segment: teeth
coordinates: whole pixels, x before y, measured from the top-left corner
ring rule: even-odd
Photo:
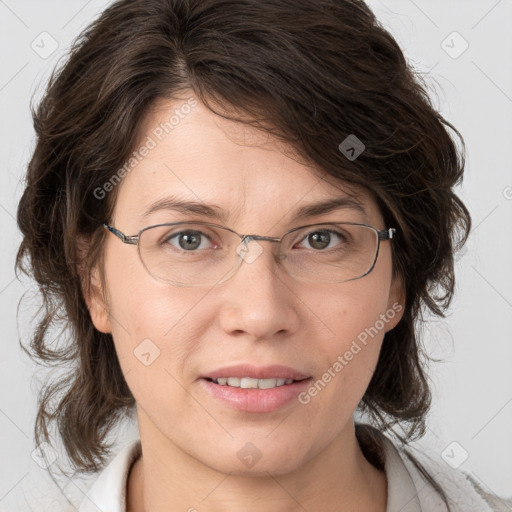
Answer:
[[[220,378],[216,379],[215,383],[222,385],[227,385],[233,387],[237,387],[245,389],[270,389],[272,388],[290,384],[293,382],[293,379],[287,379],[281,378],[273,379],[275,378],[267,379],[258,379],[245,377],[243,378],[230,377],[226,378]]]
[[[252,389],[257,389],[258,387],[258,379],[250,378],[241,378],[239,381],[239,387],[243,388]]]

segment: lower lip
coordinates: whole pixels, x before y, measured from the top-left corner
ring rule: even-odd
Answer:
[[[220,385],[216,383],[205,379],[200,379],[208,392],[218,399],[238,410],[248,412],[270,412],[278,410],[298,397],[299,393],[305,390],[310,385],[311,377],[304,380],[281,386],[269,389],[248,389],[233,387],[226,385]]]

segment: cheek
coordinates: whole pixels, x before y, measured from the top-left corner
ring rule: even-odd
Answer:
[[[337,290],[325,288],[321,291],[309,295],[308,303],[316,318],[315,323],[321,326],[324,334],[313,338],[318,341],[316,358],[322,358],[321,372],[315,385],[309,389],[308,396],[304,396],[304,401],[316,401],[316,407],[329,408],[335,416],[350,409],[355,409],[363,395],[370,381],[377,363],[385,332],[389,329],[397,311],[388,309],[389,289],[389,275],[380,273],[386,271],[386,266],[382,265],[364,278],[359,280],[340,284]],[[317,400],[316,395],[324,397]]]
[[[124,326],[113,329],[114,344],[125,379],[138,405],[158,417],[162,410],[180,410],[186,407],[186,394],[182,391],[187,385],[187,370],[190,366],[198,347],[198,340],[204,338],[200,330],[202,325],[209,322],[199,322],[188,312],[192,309],[194,301],[189,301],[184,297],[177,298],[153,291],[149,293],[144,289],[120,298],[115,310],[123,320]]]
[[[316,378],[298,398],[308,412],[310,430],[314,432],[321,430],[325,439],[333,439],[351,419],[365,393],[374,372],[381,348],[384,331],[372,329],[379,317],[379,307],[361,307],[355,301],[339,309],[339,314],[333,315],[330,322],[336,335],[328,338],[316,349],[314,357],[323,360]]]
[[[368,279],[339,284],[339,289],[334,291],[325,289],[314,294],[310,293],[307,302],[317,322],[324,330],[323,338],[330,353],[334,350],[343,351],[349,349],[352,341],[357,340],[363,342],[381,338],[387,329],[387,325],[394,316],[395,311],[387,312],[389,287],[374,279]],[[386,322],[382,320],[385,316]]]
[[[121,266],[113,257],[107,267],[107,279],[112,333],[118,357],[128,384],[135,396],[139,390],[161,385],[168,388],[168,382],[175,373],[174,368],[185,368],[187,359],[197,350],[196,341],[202,339],[201,332],[209,323],[207,319],[197,318],[201,310],[196,306],[206,292],[193,289],[172,288],[153,279],[137,261],[124,261]],[[175,376],[181,381],[180,376]]]

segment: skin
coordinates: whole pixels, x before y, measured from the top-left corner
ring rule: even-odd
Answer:
[[[373,271],[361,279],[339,284],[319,284],[298,281],[276,267],[268,242],[260,242],[265,251],[251,264],[242,263],[236,274],[220,285],[204,287],[175,287],[151,278],[141,263],[136,248],[108,234],[104,255],[105,287],[102,291],[96,268],[93,284],[99,292],[86,298],[95,327],[104,332],[111,332],[125,378],[136,400],[143,455],[134,464],[128,479],[127,502],[128,511],[259,511],[288,512],[305,509],[311,511],[385,511],[387,494],[385,474],[366,461],[355,436],[353,416],[375,369],[384,334],[400,321],[400,312],[306,406],[296,400],[272,413],[250,413],[234,410],[205,392],[198,378],[206,372],[227,365],[248,362],[254,365],[283,364],[297,369],[317,380],[349,348],[352,341],[396,303],[403,304],[403,286],[392,278],[391,242],[383,242]],[[239,232],[279,236],[292,227],[317,222],[366,222],[381,230],[387,227],[372,197],[361,190],[367,217],[351,208],[295,222],[293,212],[302,205],[343,195],[346,188],[327,179],[319,170],[295,158],[289,148],[254,128],[216,116],[198,101],[197,106],[121,181],[111,224],[130,236],[148,225],[179,220],[211,220],[168,211],[157,211],[142,219],[142,214],[153,201],[176,193],[186,199],[218,204],[227,212],[226,225]],[[190,92],[179,99],[159,101],[142,124],[142,141],[194,93]],[[134,349],[147,337],[159,348],[161,354],[147,367],[134,356]],[[236,454],[248,441],[257,447],[262,457],[251,469],[242,464]]]

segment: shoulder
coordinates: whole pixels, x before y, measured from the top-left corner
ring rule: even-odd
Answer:
[[[406,448],[402,449],[397,449],[417,486],[425,486],[418,492],[426,506],[438,500],[438,494],[429,482],[428,475],[436,482],[445,494],[453,512],[464,512],[470,510],[474,512],[503,512],[511,510],[507,501],[484,490],[469,473],[459,469],[452,468],[441,459],[437,461],[432,454],[422,450]]]
[[[67,472],[63,473],[63,468],[56,463],[57,459],[64,460],[66,455],[62,446],[50,447],[53,460],[47,461],[33,454],[30,460],[27,472],[9,492],[2,497],[0,509],[5,512],[9,511],[68,512],[126,512],[126,482],[131,466],[141,453],[140,439],[119,443],[115,455],[104,469],[98,473],[84,474],[73,473],[68,467],[64,466]]]
[[[475,489],[482,497],[486,503],[490,506],[491,510],[498,512],[508,512],[512,511],[512,498],[507,499],[500,497],[485,490],[483,486],[476,481],[472,476],[468,474],[466,476]]]
[[[434,454],[409,446],[401,446],[376,429],[368,425],[358,424],[356,428],[358,439],[366,456],[369,445],[374,457],[378,454],[384,464],[388,485],[388,501],[404,494],[403,489],[408,489],[408,496],[403,496],[403,501],[408,504],[404,510],[417,510],[423,512],[439,512],[448,510],[446,503],[448,501],[450,512],[466,512],[470,510],[474,512],[511,512],[512,502],[489,493],[468,474],[460,470],[453,469],[439,457],[435,458]],[[395,512],[391,506],[387,512]],[[442,498],[441,493],[445,495],[446,501]],[[411,505],[417,503],[416,509]]]

